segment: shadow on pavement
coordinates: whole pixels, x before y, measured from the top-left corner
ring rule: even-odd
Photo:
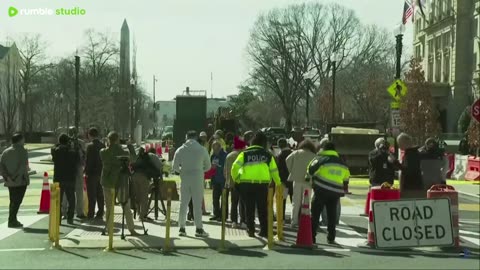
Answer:
[[[137,259],[146,260],[147,260],[146,258],[138,256],[133,255],[118,251],[119,250],[116,250],[112,253],[125,256]]]
[[[72,255],[85,259],[89,259],[89,257],[84,256],[77,253],[75,253],[69,250],[61,249],[59,250],[68,254]]]
[[[335,258],[339,258],[350,257],[347,255],[333,252],[320,249],[312,249],[314,250],[307,249],[295,248],[291,248],[289,249],[283,249],[273,250],[276,252],[281,254],[292,255],[302,255],[319,256],[323,256]]]
[[[41,234],[48,234],[48,229],[32,228],[27,227],[22,230],[26,233]]]
[[[226,254],[234,256],[246,257],[250,257],[263,258],[269,256],[266,253],[253,250],[245,249],[232,249],[221,253],[224,254]]]

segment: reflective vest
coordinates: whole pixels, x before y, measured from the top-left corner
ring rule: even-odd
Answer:
[[[248,183],[269,184],[273,180],[277,185],[281,184],[280,178],[276,162],[272,155],[262,147],[258,146],[251,146],[241,153],[239,155],[232,166],[231,173],[233,180],[237,183]]]
[[[307,172],[309,176],[313,179],[313,184],[319,188],[322,189],[341,194],[343,195],[345,193],[344,188],[344,183],[348,183],[350,175],[349,169],[340,158],[337,152],[332,150],[328,150],[320,152],[318,156],[312,160],[308,167]]]

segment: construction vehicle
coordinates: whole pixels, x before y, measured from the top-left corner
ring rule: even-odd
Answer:
[[[374,149],[375,140],[380,137],[385,137],[385,134],[381,133],[378,129],[370,129],[346,127],[333,127],[328,135],[329,140],[335,144],[337,151],[345,161],[350,170],[353,175],[368,175],[368,153]]]

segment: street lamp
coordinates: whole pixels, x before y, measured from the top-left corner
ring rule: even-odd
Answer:
[[[395,79],[400,79],[401,75],[401,61],[402,51],[403,43],[402,45],[403,35],[405,31],[405,27],[403,24],[399,24],[393,31],[396,38],[396,72]]]
[[[157,78],[156,80],[155,75],[153,75],[153,117],[152,115],[153,122],[153,135],[156,136],[156,115],[155,92],[155,83],[157,82]]]
[[[303,75],[304,80],[305,78],[306,85],[305,89],[306,93],[306,127],[309,127],[310,123],[309,114],[309,104],[310,92],[310,88],[312,84],[313,79],[315,75],[313,72],[308,72],[304,74]]]
[[[75,57],[75,125],[77,133],[79,130],[80,113],[79,104],[79,84],[80,62],[80,58],[77,54]]]
[[[338,63],[341,59],[341,55],[337,52],[333,52],[331,60],[332,64],[332,113],[332,124],[335,123],[335,98],[336,92],[335,94],[336,82],[336,77],[337,61]]]
[[[130,135],[132,140],[133,140],[134,130],[134,124],[135,126],[134,119],[134,98],[135,84],[136,82],[134,78],[133,77],[130,81],[131,86],[130,103]]]

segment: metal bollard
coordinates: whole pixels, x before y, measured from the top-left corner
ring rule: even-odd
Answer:
[[[225,241],[226,225],[226,203],[227,205],[226,197],[227,189],[223,189],[222,194],[221,200],[222,210],[222,216],[221,233],[221,237],[220,246],[218,250],[219,252],[226,251]]]
[[[277,219],[277,237],[278,241],[282,241],[284,240],[283,229],[284,222],[283,209],[283,203],[284,199],[283,196],[284,190],[283,185],[278,185],[277,188],[276,195],[276,199]]]
[[[167,193],[167,204],[166,223],[166,230],[165,235],[164,246],[162,250],[165,253],[167,253],[171,251],[170,238],[171,217],[171,195],[172,191],[171,188],[168,188]]]
[[[109,239],[108,246],[105,250],[106,251],[113,251],[113,241],[114,221],[114,217],[115,197],[115,191],[114,189],[110,189],[109,191],[111,195],[111,200],[108,202],[106,203],[110,204],[111,207],[109,215],[107,218],[107,227]]]
[[[54,233],[54,243],[53,247],[59,249],[57,248],[61,248],[60,244],[59,243],[60,234],[60,230],[61,210],[60,205],[61,191],[59,183],[55,183],[54,185],[55,189],[55,212]]]
[[[273,188],[269,188],[268,191],[267,204],[268,224],[267,222],[268,230],[267,244],[266,249],[268,250],[273,249],[274,242],[273,239],[273,192]]]
[[[55,216],[56,216],[55,209],[55,192],[56,192],[54,183],[53,185],[52,183],[50,186],[50,195],[51,193],[50,200],[50,206],[51,206],[49,210],[49,230],[48,228],[49,234],[49,238],[50,242],[54,242],[54,231],[53,233],[54,228]]]

